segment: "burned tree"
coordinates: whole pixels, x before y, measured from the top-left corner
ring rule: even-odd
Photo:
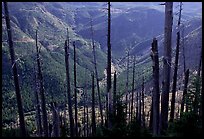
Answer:
[[[20,126],[20,136],[24,137],[27,136],[26,127],[25,125],[24,114],[22,100],[21,96],[19,83],[18,78],[18,73],[16,63],[15,56],[14,45],[13,47],[12,33],[10,24],[10,20],[8,8],[7,2],[4,2],[5,17],[6,21],[7,30],[9,45],[9,49],[11,60],[13,74],[14,80],[15,89],[17,102],[19,118]]]
[[[43,126],[44,136],[47,137],[48,137],[48,124],[47,117],[46,104],[45,95],[44,84],[43,80],[42,71],[40,59],[40,48],[38,46],[37,41],[38,43],[37,36],[37,30],[36,32],[36,44],[37,58],[37,62],[38,72],[37,77],[39,84],[41,99],[41,105],[43,117]]]
[[[134,83],[135,79],[135,64],[136,60],[135,59],[135,55],[134,57],[133,70],[133,74],[132,87],[132,93],[131,98],[132,96],[131,101],[131,114],[130,112],[131,118],[131,123],[133,119],[133,106],[134,92],[134,87],[135,81]]]
[[[186,101],[187,89],[189,77],[189,69],[187,69],[185,73],[184,86],[183,95],[181,105],[180,115],[181,117],[184,110],[184,104]]]
[[[65,52],[65,59],[66,73],[67,89],[68,105],[69,114],[70,124],[70,136],[73,137],[74,135],[74,122],[72,108],[71,94],[70,85],[70,81],[69,66],[69,42],[68,27],[67,30],[67,40],[65,42],[65,48],[64,46]]]
[[[75,42],[73,42],[74,52],[74,95],[75,109],[75,134],[77,138],[78,136],[78,122],[76,121],[78,121],[77,117],[78,119],[77,114],[77,90],[76,75],[76,49]]]
[[[96,127],[95,114],[95,91],[94,87],[95,89],[94,84],[94,73],[92,76],[92,136],[95,136],[96,134]]]
[[[111,31],[111,17],[110,6],[110,2],[108,2],[108,29],[107,44],[108,47],[107,52],[107,100],[106,98],[108,107],[107,112],[107,123],[108,127],[112,127],[111,119],[112,113],[112,104],[111,97],[112,99],[111,94],[111,46],[110,39],[111,35],[110,37]]]
[[[173,15],[173,2],[166,2],[165,5],[165,21],[164,44],[164,50],[163,67],[163,76],[162,87],[161,104],[161,128],[164,132],[167,129],[168,125],[168,113],[169,95],[170,81],[171,63],[171,43],[172,33]]]
[[[176,91],[177,79],[178,63],[179,55],[180,39],[180,26],[181,14],[182,6],[182,2],[180,2],[180,9],[179,14],[178,25],[177,40],[176,49],[175,64],[174,68],[173,81],[172,93],[171,106],[170,118],[170,122],[172,122],[174,118],[175,108],[175,95]]]
[[[152,120],[153,124],[152,129],[153,127],[153,136],[155,136],[159,135],[159,110],[160,98],[159,81],[159,64],[158,47],[156,38],[154,38],[152,44],[151,56],[153,63],[153,67],[152,65],[153,71],[153,84],[154,82],[153,86],[152,101],[151,111],[151,115],[153,119]]]
[[[95,46],[93,36],[93,30],[92,19],[91,21],[91,32],[92,40],[93,54],[94,65],[95,71],[96,80],[97,88],[99,102],[99,106],[101,119],[101,123],[103,126],[103,115],[102,108],[101,97],[100,93],[99,80],[97,67],[96,54]]]

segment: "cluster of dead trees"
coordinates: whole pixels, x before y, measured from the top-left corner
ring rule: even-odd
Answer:
[[[42,64],[40,60],[40,48],[38,45],[38,41],[37,30],[36,33],[36,63],[37,69],[34,67],[35,78],[34,82],[36,87],[35,96],[35,100],[37,136],[50,137],[57,137],[61,136],[61,131],[60,127],[69,125],[70,137],[89,136],[96,136],[96,130],[97,126],[96,119],[96,113],[95,109],[96,103],[95,99],[96,95],[95,90],[95,85],[97,89],[100,118],[99,126],[104,126],[110,129],[113,127],[114,121],[113,119],[119,114],[117,111],[116,106],[118,102],[117,85],[117,74],[115,70],[114,75],[113,87],[112,88],[111,74],[111,19],[110,2],[108,2],[108,26],[107,47],[108,45],[107,54],[107,83],[105,103],[105,110],[103,108],[101,94],[100,90],[95,46],[94,41],[93,26],[91,21],[92,44],[94,69],[91,75],[92,76],[91,115],[91,124],[89,120],[90,118],[88,106],[87,87],[87,83],[85,83],[83,94],[83,134],[79,125],[77,96],[77,83],[76,81],[77,77],[76,70],[77,72],[76,63],[76,50],[75,41],[72,42],[74,50],[74,98],[72,101],[72,97],[70,81],[70,65],[69,61],[70,49],[70,44],[69,31],[67,27],[67,38],[64,45],[66,76],[66,90],[68,106],[68,112],[69,118],[66,120],[66,104],[64,115],[65,119],[64,126],[62,123],[60,114],[56,102],[51,102],[51,107],[53,120],[52,124],[48,122],[45,92],[42,71]],[[164,49],[163,65],[162,94],[160,91],[160,85],[159,81],[160,77],[159,68],[159,62],[158,45],[156,37],[153,39],[151,53],[153,73],[153,82],[152,101],[149,127],[152,128],[153,136],[157,136],[166,131],[168,127],[169,102],[171,63],[172,55],[171,57],[172,46],[171,42],[173,19],[173,2],[165,2],[165,16]],[[136,56],[133,57],[133,74],[131,92],[128,91],[128,83],[130,82],[128,77],[129,71],[129,51],[128,53],[126,89],[124,95],[124,104],[126,104],[125,113],[127,122],[132,122],[134,118],[139,122],[140,126],[145,127],[146,125],[145,102],[145,97],[144,76],[142,80],[141,92],[135,92],[135,76]],[[26,126],[24,116],[23,107],[19,85],[13,42],[9,16],[7,2],[4,2],[5,16],[7,28],[10,54],[14,79],[20,124],[21,136],[27,136]],[[178,25],[177,40],[172,89],[172,93],[170,117],[170,122],[174,121],[175,109],[175,102],[177,79],[178,64],[180,41],[180,33],[181,7],[182,3],[180,3],[180,7]],[[187,89],[189,76],[189,69],[184,69],[185,75],[183,96],[180,110],[182,115],[185,104],[185,97],[187,93]],[[201,64],[201,59],[200,61],[198,72],[198,77],[200,76]],[[197,105],[195,102],[194,108],[195,112],[198,112]],[[85,73],[87,77],[87,68]],[[186,111],[189,111],[186,106]],[[160,100],[160,93],[162,95]],[[72,111],[74,106],[74,112]],[[105,111],[105,115],[104,115],[103,111]]]

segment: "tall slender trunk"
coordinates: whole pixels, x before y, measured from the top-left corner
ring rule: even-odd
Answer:
[[[115,121],[116,115],[116,105],[117,101],[116,98],[117,100],[116,95],[116,83],[117,85],[116,80],[116,70],[114,73],[114,77],[113,90],[113,118]]]
[[[149,127],[150,130],[153,130],[153,102],[151,104],[150,114]],[[153,96],[152,99],[153,100]],[[154,133],[153,132],[153,134],[154,134]]]
[[[53,123],[53,133],[52,137],[60,137],[60,121],[58,112],[56,108],[56,103],[51,102],[53,103],[51,103],[52,109]]]
[[[74,135],[74,122],[72,108],[71,92],[70,87],[70,81],[69,66],[69,42],[68,27],[67,29],[67,40],[65,42],[65,59],[66,73],[67,89],[68,105],[69,116],[70,122],[70,136],[73,137]]]
[[[40,86],[41,103],[42,112],[43,116],[43,126],[44,136],[47,137],[48,137],[48,123],[47,116],[46,105],[44,85],[42,73],[42,71],[40,59],[40,50],[37,44],[37,30],[36,32],[36,43],[37,59],[38,74],[37,78],[39,82]]]
[[[141,110],[142,106],[141,101],[141,91],[137,92],[139,93],[138,96],[138,102],[139,100],[138,105],[138,120],[140,126],[141,124]]]
[[[88,104],[88,100],[87,91],[87,87],[85,91],[86,101],[86,119],[87,117],[86,121],[87,121],[86,127],[87,133],[87,138],[89,135],[89,117]]]
[[[43,128],[42,130],[41,112],[39,98],[38,94],[39,92],[39,85],[37,81],[37,76],[35,66],[34,64],[34,71],[32,71],[36,74],[34,74],[35,88],[35,102],[36,116],[37,131],[38,136],[42,136]]]
[[[95,95],[94,82],[94,74],[93,72],[92,79],[92,136],[94,137],[96,134],[96,127],[95,114]]]
[[[111,17],[110,6],[110,2],[108,2],[108,30],[107,45],[108,46],[107,53],[107,90],[108,96],[107,94],[108,100],[108,106],[107,115],[108,113],[107,118],[108,124],[107,124],[109,128],[112,127],[111,119],[112,113],[112,108],[111,97],[112,99],[111,94],[111,46],[110,39],[111,31],[110,33],[111,29]]]
[[[136,60],[135,59],[135,55],[134,57],[133,70],[133,74],[132,87],[132,93],[131,98],[132,96],[131,101],[131,115],[130,113],[131,117],[131,123],[133,119],[133,106],[134,92],[134,88],[135,90],[134,86],[135,82],[134,83],[135,79],[135,64]]]
[[[145,127],[145,111],[144,98],[144,77],[143,75],[142,82],[142,93],[141,91],[142,95],[141,93],[142,97],[142,126]]]
[[[184,103],[186,102],[187,88],[189,77],[189,69],[187,69],[185,73],[184,87],[182,100],[181,105],[180,117],[181,115],[182,117],[182,114],[184,110]]]
[[[98,72],[97,67],[96,54],[94,42],[93,35],[93,30],[92,19],[91,21],[91,29],[92,39],[93,53],[94,66],[95,70],[96,81],[97,87],[98,96],[99,102],[99,106],[101,119],[101,123],[103,126],[103,117],[102,106],[101,99],[100,90],[99,83]]]
[[[139,93],[138,95],[139,92],[137,90],[136,95],[136,117],[137,121],[138,119],[139,108],[138,110],[139,106],[138,108],[139,104]]]
[[[170,81],[171,63],[171,43],[172,33],[173,15],[173,2],[166,2],[165,5],[165,24],[164,41],[164,50],[163,67],[163,79],[162,84],[163,84],[162,88],[161,103],[161,127],[162,131],[166,131],[166,130],[168,126],[168,111],[169,95]]]
[[[127,53],[127,69],[126,82],[126,88],[125,101],[126,107],[125,111],[126,117],[128,113],[128,90],[129,76],[129,50]],[[127,118],[128,118],[129,117],[127,117]],[[127,120],[128,122],[128,119]]]
[[[152,51],[151,56],[153,63],[153,67],[152,65],[153,71],[153,80],[154,84],[153,85],[152,102],[152,106],[151,110],[152,109],[151,113],[153,114],[151,114],[153,117],[153,136],[155,136],[159,135],[159,110],[160,98],[159,81],[159,64],[158,47],[156,38],[153,39],[152,47]]]
[[[18,79],[18,75],[16,63],[15,58],[15,53],[13,45],[12,37],[12,33],[10,24],[10,20],[8,8],[7,2],[4,2],[5,17],[6,21],[7,31],[9,44],[9,48],[11,60],[12,67],[14,80],[15,89],[17,102],[18,110],[20,125],[20,136],[24,137],[27,136],[26,130],[24,117],[23,106],[21,96],[19,83]]]
[[[75,134],[77,138],[78,136],[78,122],[77,122],[78,120],[77,117],[78,119],[77,114],[78,114],[77,111],[77,90],[76,86],[77,88],[76,81],[76,53],[75,42],[73,42],[74,52],[74,95],[75,109]]]
[[[198,114],[198,112],[199,101],[200,91],[201,82],[200,77],[201,70],[202,60],[202,47],[201,49],[201,53],[199,62],[198,69],[196,77],[196,84],[195,97],[193,105],[193,110],[195,114]]]
[[[198,70],[197,78],[201,79],[200,78],[201,72],[202,68],[201,70],[202,66],[202,46],[201,48],[201,52],[199,65]],[[202,118],[202,100],[200,103],[199,114]],[[200,98],[202,98],[202,92],[201,90],[200,92],[200,88],[197,88],[199,90],[195,91],[198,92],[199,91]],[[200,83],[201,84],[199,79],[199,87],[200,87]],[[202,76],[201,75],[201,77],[202,77]]]
[[[177,33],[177,44],[176,49],[175,64],[174,68],[173,83],[172,92],[171,107],[170,118],[170,122],[173,122],[175,110],[175,95],[176,93],[177,79],[178,63],[179,55],[180,39],[180,26],[181,14],[182,6],[182,2],[180,2],[180,9],[179,16],[178,25],[178,29],[179,29]]]

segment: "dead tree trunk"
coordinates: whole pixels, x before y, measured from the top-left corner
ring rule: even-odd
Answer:
[[[65,59],[66,73],[67,89],[68,105],[69,114],[70,124],[70,136],[73,137],[74,135],[74,122],[72,108],[71,93],[70,86],[70,82],[69,67],[69,40],[68,31],[68,27],[67,30],[67,40],[65,42]]]
[[[195,114],[198,114],[199,98],[200,94],[201,81],[200,78],[201,69],[202,61],[202,47],[201,49],[201,53],[199,62],[198,69],[196,77],[196,85],[195,94],[195,98],[193,104],[193,110]]]
[[[176,91],[177,79],[178,63],[179,55],[180,39],[180,24],[181,14],[182,6],[182,2],[180,2],[180,9],[179,16],[178,25],[178,29],[179,29],[177,33],[177,44],[176,49],[175,64],[174,70],[173,81],[172,96],[171,105],[170,120],[170,122],[173,122],[175,110],[175,95]]]
[[[44,84],[43,80],[42,71],[40,59],[40,50],[37,44],[37,30],[36,32],[36,45],[37,57],[37,61],[38,73],[37,78],[39,82],[40,86],[41,103],[42,112],[43,116],[43,126],[44,136],[47,137],[48,137],[48,126],[47,115],[46,106],[45,95]]]
[[[201,73],[202,68],[201,70],[202,66],[202,46],[201,48],[201,52],[199,65],[198,69],[197,78],[201,79],[200,78],[200,75],[202,78]],[[202,100],[200,103],[199,114],[202,118]],[[199,92],[200,97],[202,98],[202,92],[200,92],[200,88],[196,88],[199,89],[195,92]],[[200,87],[200,80],[198,81],[199,83],[198,87],[199,85]]]
[[[167,129],[168,125],[168,111],[169,95],[170,81],[171,63],[171,43],[172,33],[173,15],[173,2],[166,2],[165,5],[165,24],[164,41],[164,50],[163,67],[163,81],[161,101],[161,128],[164,132]]]
[[[77,114],[78,114],[77,111],[77,90],[76,86],[77,88],[76,81],[76,53],[75,42],[73,42],[74,52],[74,95],[75,109],[75,134],[77,138],[78,136],[78,122],[77,122],[78,120],[77,117],[78,119]]]
[[[151,112],[153,117],[152,121],[153,119],[153,136],[155,136],[159,135],[160,131],[159,133],[159,110],[160,98],[159,81],[159,64],[158,47],[156,38],[153,39],[152,48],[151,56],[153,63],[153,67],[152,65],[153,71],[153,80],[154,84],[153,85],[152,101],[152,105]]]
[[[117,100],[116,95],[116,70],[114,73],[114,78],[113,91],[113,117],[115,121],[116,115],[116,105],[117,101],[116,98]]]
[[[93,35],[93,30],[92,19],[91,22],[91,27],[92,39],[93,53],[94,66],[95,70],[96,81],[98,94],[99,104],[100,113],[101,119],[101,125],[103,125],[103,117],[102,106],[101,99],[100,90],[99,83],[98,72],[97,67],[96,54],[94,42]]]
[[[18,110],[20,125],[20,136],[24,137],[27,136],[26,131],[24,116],[22,101],[21,96],[19,84],[18,77],[17,67],[16,65],[15,54],[13,44],[12,37],[12,33],[10,24],[10,20],[8,8],[7,2],[4,2],[5,17],[6,21],[7,31],[9,44],[9,48],[11,60],[12,67],[14,80],[15,89],[17,102]]]
[[[141,107],[142,109],[141,102],[141,91],[137,92],[139,93],[138,98],[138,102],[139,100],[138,105],[138,110],[139,108],[138,113],[138,122],[140,126],[141,124]]]
[[[59,116],[58,112],[56,108],[56,103],[51,102],[53,103],[51,103],[52,109],[53,123],[53,133],[52,137],[60,137],[60,123]]]
[[[108,101],[109,102],[108,105],[107,118],[108,124],[107,124],[109,128],[112,127],[111,119],[112,113],[112,105],[111,101],[112,103],[111,98],[112,98],[111,95],[111,46],[110,39],[111,35],[110,37],[111,31],[110,33],[111,29],[111,17],[110,6],[110,2],[108,2],[108,32],[107,47],[108,45],[107,54],[107,85]]]
[[[87,87],[85,91],[86,99],[86,119],[87,117],[86,121],[87,121],[86,127],[87,133],[87,138],[89,135],[89,117],[88,104],[88,100],[87,91]]]
[[[126,88],[125,101],[126,107],[125,111],[127,111],[125,113],[127,118],[129,117],[127,117],[128,111],[128,90],[129,76],[129,51],[127,51],[127,69],[126,82]],[[128,120],[129,119],[127,119],[127,120]]]
[[[130,119],[132,123],[133,117],[133,103],[134,97],[134,93],[135,85],[134,87],[135,83],[135,57],[134,55],[134,60],[132,74],[133,74],[132,77],[132,92],[131,105],[131,113],[130,111],[131,118]]]
[[[95,95],[94,82],[94,74],[93,72],[92,79],[92,136],[94,137],[96,134],[96,127],[95,114]]]
[[[189,76],[189,69],[187,69],[185,73],[184,87],[182,100],[181,105],[180,117],[181,115],[182,117],[182,114],[184,110],[184,103],[186,102],[187,88]]]
[[[135,55],[134,57],[133,70],[133,74],[132,87],[132,93],[131,98],[132,96],[131,101],[131,115],[130,113],[131,117],[131,123],[133,119],[133,106],[134,92],[134,88],[135,90],[134,86],[135,82],[134,83],[135,79],[135,61],[136,63],[135,59]]]
[[[40,106],[39,95],[38,97],[39,93],[38,95],[39,91],[39,85],[37,81],[37,76],[35,66],[34,64],[34,71],[35,75],[34,73],[35,88],[35,103],[36,117],[37,131],[38,136],[42,136],[43,128],[42,130],[41,112]]]
[[[142,84],[142,93],[141,91],[142,95],[141,93],[142,97],[142,126],[145,127],[145,111],[144,98],[144,77],[143,75]]]

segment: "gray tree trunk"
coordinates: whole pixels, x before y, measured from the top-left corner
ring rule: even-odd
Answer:
[[[93,72],[92,79],[92,136],[94,137],[96,134],[96,125],[95,112],[95,91],[94,87],[95,89],[94,84],[94,74]]]
[[[186,101],[187,89],[189,77],[189,69],[187,69],[185,73],[184,87],[182,100],[181,105],[180,117],[181,115],[182,117],[182,114],[184,110],[184,104]]]
[[[44,136],[47,137],[48,137],[48,123],[47,116],[46,105],[44,85],[42,73],[42,71],[40,59],[40,50],[37,44],[37,30],[36,33],[36,45],[37,57],[37,61],[38,73],[37,78],[39,82],[40,86],[41,103],[42,112],[43,116],[42,114],[43,118],[43,126]]]
[[[171,107],[170,118],[170,122],[173,122],[175,110],[175,95],[176,93],[177,79],[178,63],[179,55],[180,39],[180,26],[181,14],[182,6],[182,2],[180,2],[180,9],[179,16],[178,25],[178,29],[179,29],[177,33],[177,43],[176,50],[175,63],[174,70],[173,81],[172,94]]]
[[[108,123],[107,124],[109,128],[112,127],[111,119],[112,113],[112,104],[111,97],[112,99],[111,92],[111,46],[110,39],[111,35],[110,37],[111,31],[111,17],[110,6],[110,2],[108,2],[108,30],[107,45],[108,46],[107,53],[107,92],[108,102],[107,121]]]
[[[73,137],[74,135],[74,122],[72,108],[71,92],[70,87],[70,77],[69,73],[70,75],[69,70],[69,40],[68,31],[68,27],[67,30],[67,40],[65,42],[65,59],[66,73],[67,89],[68,105],[69,116],[70,122],[70,136]]]
[[[167,129],[168,125],[168,113],[169,95],[170,81],[171,63],[171,43],[172,33],[173,15],[173,2],[166,2],[165,5],[165,21],[164,44],[164,50],[163,67],[163,76],[162,87],[161,104],[161,127],[162,131],[165,131]]]
[[[131,123],[133,119],[133,106],[134,92],[134,88],[135,90],[134,86],[135,82],[134,83],[135,79],[135,64],[136,60],[135,59],[135,55],[134,57],[133,70],[133,74],[132,87],[132,93],[131,98],[132,96],[131,101],[131,114],[130,112],[131,118]]]
[[[96,81],[98,94],[99,104],[100,113],[101,119],[101,123],[103,126],[104,121],[103,123],[103,117],[102,106],[101,99],[100,90],[99,83],[98,72],[97,67],[96,54],[94,42],[93,35],[93,29],[92,20],[91,23],[91,27],[92,39],[93,53],[94,66],[95,70]]]
[[[10,23],[10,19],[9,14],[7,2],[4,2],[5,17],[6,21],[7,31],[9,44],[9,48],[11,60],[13,74],[14,80],[15,89],[17,102],[18,110],[20,125],[20,136],[24,137],[27,136],[26,128],[25,124],[24,115],[23,106],[21,96],[19,84],[18,78],[17,65],[16,67],[15,55],[14,46],[13,48],[12,33]]]
[[[77,114],[78,114],[77,111],[77,90],[76,86],[77,88],[76,79],[76,53],[75,42],[73,42],[74,52],[74,95],[75,109],[75,134],[77,138],[78,136],[78,122],[77,122],[78,120],[77,117],[78,119]]]
[[[152,96],[153,94],[152,101],[151,114],[153,118],[152,120],[153,124],[153,136],[158,136],[160,132],[159,131],[159,110],[160,98],[159,81],[159,64],[158,47],[156,38],[153,39],[151,54],[151,56],[153,63],[153,67],[152,65],[153,71],[153,83],[154,81],[153,87],[153,91]]]

